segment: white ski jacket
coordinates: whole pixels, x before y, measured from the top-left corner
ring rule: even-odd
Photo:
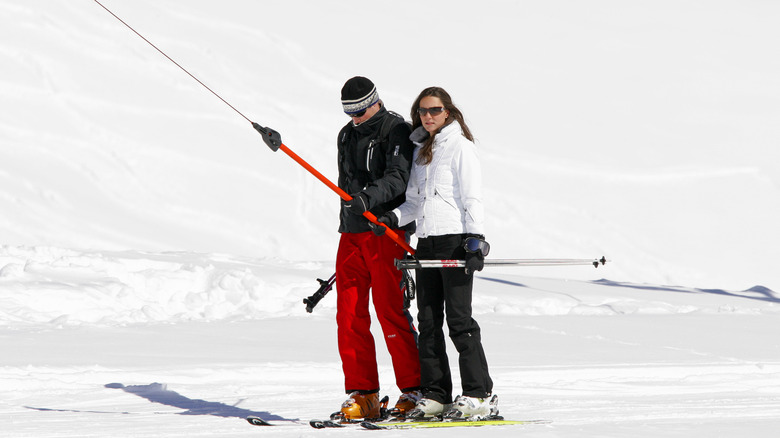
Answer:
[[[421,146],[428,134],[421,126],[409,136],[416,145],[413,157],[413,163],[407,188],[405,202],[393,211],[402,226],[416,220],[416,231],[418,238],[463,233],[484,234],[484,211],[482,201],[481,169],[476,146],[462,135],[461,127],[456,120],[442,129],[435,137],[433,148],[433,160],[427,165],[416,164]]]

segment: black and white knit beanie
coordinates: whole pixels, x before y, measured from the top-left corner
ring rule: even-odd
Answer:
[[[379,98],[377,90],[375,86],[368,78],[357,76],[348,80],[344,85],[341,91],[341,97],[344,113],[351,114],[357,113],[366,109],[378,102]]]

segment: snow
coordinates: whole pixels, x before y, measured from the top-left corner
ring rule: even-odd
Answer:
[[[503,416],[513,419],[546,419],[551,424],[488,429],[492,435],[542,437],[773,436],[780,423],[780,343],[775,333],[780,317],[780,149],[780,58],[775,57],[780,4],[754,1],[520,1],[350,2],[290,0],[284,2],[100,0],[104,4],[232,105],[233,111],[94,2],[0,1],[0,321],[0,437],[193,436],[329,436],[368,433],[362,430],[313,430],[305,422],[336,410],[344,397],[335,333],[335,298],[329,295],[309,314],[301,301],[334,272],[338,197],[284,154],[269,151],[243,116],[280,132],[286,145],[332,180],[336,177],[334,135],[345,122],[337,97],[344,80],[356,74],[372,77],[388,107],[405,115],[418,91],[438,84],[451,91],[477,138],[484,169],[488,236],[494,258],[609,258],[606,266],[487,268],[476,276],[474,303]],[[382,393],[397,398],[389,356],[379,347]],[[257,428],[240,419],[259,414],[279,427]],[[486,429],[457,429],[446,433],[470,437]],[[384,432],[438,437],[441,431]]]

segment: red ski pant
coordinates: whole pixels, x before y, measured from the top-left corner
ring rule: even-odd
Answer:
[[[403,257],[405,251],[386,236],[377,236],[372,232],[358,233],[341,233],[336,264],[338,345],[345,377],[345,387],[347,394],[354,391],[371,392],[380,388],[374,339],[370,330],[371,318],[369,311],[369,296],[373,302],[375,312],[383,333],[392,362],[397,386],[401,391],[418,388],[420,384],[420,369],[417,345],[417,335],[410,313],[404,309],[402,273],[394,267],[394,259]]]

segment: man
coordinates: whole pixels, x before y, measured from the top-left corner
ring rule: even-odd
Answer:
[[[350,397],[342,404],[339,416],[348,420],[380,417],[379,381],[374,340],[370,330],[369,295],[372,300],[393,364],[396,383],[402,393],[393,409],[399,415],[412,409],[420,396],[420,370],[416,340],[417,335],[410,313],[405,309],[402,273],[394,267],[394,259],[403,258],[405,251],[388,237],[375,235],[363,213],[369,211],[378,217],[403,203],[412,162],[413,145],[409,139],[410,127],[402,117],[385,109],[372,80],[359,76],[348,79],[341,91],[343,110],[352,120],[341,129],[338,138],[339,187],[353,198],[348,202],[342,201],[339,230],[341,234],[336,262],[338,344],[345,377],[345,388]],[[403,238],[411,229],[394,230]]]

